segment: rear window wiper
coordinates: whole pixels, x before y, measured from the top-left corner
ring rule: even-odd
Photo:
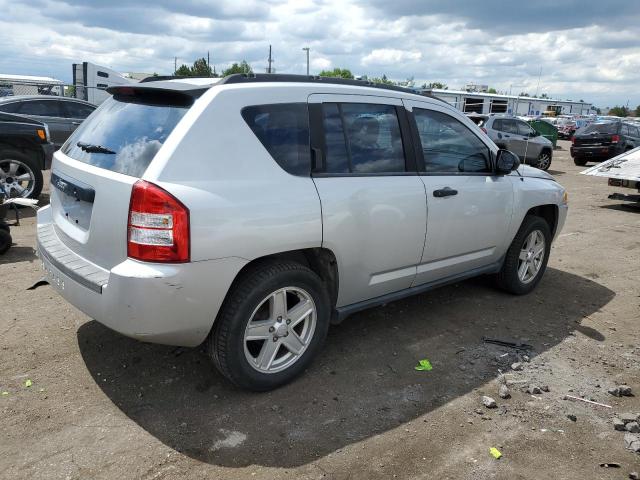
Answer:
[[[89,144],[84,142],[77,142],[77,146],[81,148],[84,151],[90,153],[98,153],[111,154],[115,154],[116,152],[105,147],[98,145]]]

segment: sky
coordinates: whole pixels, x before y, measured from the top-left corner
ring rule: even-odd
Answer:
[[[302,48],[309,47],[311,74],[336,67],[347,68],[357,75],[382,76],[401,81],[413,77],[417,85],[438,81],[456,90],[469,83],[484,84],[506,93],[545,93],[554,98],[588,101],[599,107],[629,104],[633,109],[640,104],[640,0],[508,0],[419,0],[155,0],[147,2],[119,0],[31,0],[27,2],[0,0],[0,73],[51,76],[70,83],[72,79],[72,63],[89,61],[123,72],[173,73],[175,56],[180,64],[208,55],[218,71],[245,58],[256,72],[266,72],[269,44],[273,47],[274,66],[278,73],[306,73],[306,55]]]

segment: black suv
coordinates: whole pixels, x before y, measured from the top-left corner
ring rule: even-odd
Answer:
[[[572,138],[571,155],[573,158],[575,165],[582,166],[586,165],[589,160],[596,161],[602,161],[607,160],[636,147],[640,145],[640,129],[637,124],[631,122],[619,121],[602,121],[593,123],[578,131]]]

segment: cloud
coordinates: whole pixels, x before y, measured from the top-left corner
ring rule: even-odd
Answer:
[[[365,66],[386,66],[401,63],[414,63],[418,61],[422,58],[422,53],[418,51],[406,51],[395,49],[375,49],[362,58],[361,64]]]
[[[123,72],[172,73],[175,56],[180,65],[208,55],[218,71],[232,63],[246,59],[257,73],[266,71],[269,45],[273,48],[274,66],[279,73],[305,73],[306,57],[302,47],[310,47],[311,74],[332,67],[350,68],[355,74],[401,80],[414,76],[417,83],[441,81],[456,89],[470,82],[490,85],[500,91],[536,92],[540,72],[539,92],[562,98],[581,98],[602,105],[630,102],[634,106],[640,103],[640,43],[637,39],[640,20],[640,2],[613,0],[603,2],[532,0],[507,2],[495,0],[420,1],[340,0],[156,0],[147,3],[124,0],[33,0],[28,4],[7,0],[0,0],[0,45],[0,72],[51,76],[71,81],[71,64],[88,60]]]

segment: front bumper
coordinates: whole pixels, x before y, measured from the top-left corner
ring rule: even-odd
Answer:
[[[78,256],[62,242],[51,220],[50,206],[38,211],[37,251],[49,283],[70,303],[95,320],[116,331],[130,337],[149,342],[185,346],[197,346],[206,339],[234,277],[248,261],[235,257],[181,264],[153,264],[127,259],[108,271]]]

